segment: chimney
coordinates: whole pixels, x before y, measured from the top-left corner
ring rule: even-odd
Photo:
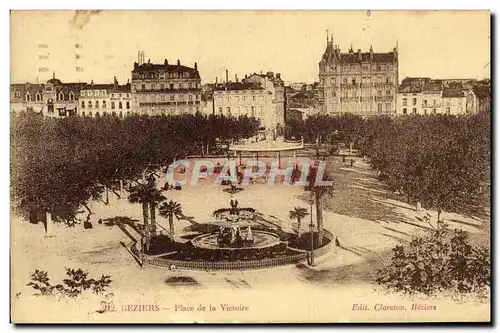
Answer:
[[[95,84],[94,83],[92,78],[91,81],[91,85]]]
[[[359,49],[357,50],[358,56],[359,61],[362,61],[362,58],[361,49]]]
[[[280,73],[276,73],[276,77],[277,79],[281,79],[281,74]]]
[[[114,81],[113,83],[115,90],[118,86],[118,82],[116,78],[116,76],[114,76]]]
[[[168,61],[165,57],[164,61],[164,65],[168,65]]]
[[[127,85],[131,84],[130,83],[130,80],[128,78],[127,80]]]
[[[148,64],[152,63],[151,62],[150,58],[148,58]]]
[[[247,74],[245,74],[245,80],[247,78]]]
[[[178,58],[177,65],[178,66],[180,66],[180,60]]]
[[[136,62],[134,62],[134,69],[137,69],[139,64]]]
[[[197,70],[197,62],[195,62],[194,65],[194,69]]]
[[[229,80],[228,79],[228,71],[226,68],[226,84]]]
[[[218,84],[218,78],[216,77],[215,83]]]
[[[372,61],[374,57],[373,54],[373,48],[370,44],[370,58]]]
[[[238,82],[238,79],[236,73],[235,76],[235,82]]]

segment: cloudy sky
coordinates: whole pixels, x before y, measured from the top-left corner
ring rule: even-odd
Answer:
[[[161,64],[166,57],[171,64],[180,59],[182,64],[193,66],[196,60],[203,83],[214,82],[216,77],[223,78],[228,68],[232,80],[236,74],[241,78],[247,73],[272,71],[281,73],[286,82],[314,82],[318,76],[318,64],[326,45],[326,29],[333,33],[335,42],[346,52],[351,45],[366,52],[372,44],[375,52],[389,52],[398,42],[400,80],[407,76],[422,76],[446,78],[489,78],[490,44],[490,17],[488,12],[454,12],[302,11],[262,12],[202,11],[104,11],[100,12],[48,11],[12,11],[11,16],[11,83],[45,81],[56,71],[56,77],[66,82],[81,81],[103,83],[111,82],[116,75],[121,84],[128,80],[139,50],[144,50],[147,59]],[[39,72],[40,67],[47,68],[48,72]],[[81,44],[82,48],[76,49],[74,44]],[[77,66],[85,69],[77,73]],[[75,59],[78,53],[82,59]]]

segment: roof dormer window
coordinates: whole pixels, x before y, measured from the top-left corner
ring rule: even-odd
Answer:
[[[69,95],[69,100],[72,101],[75,99],[75,96],[73,92],[71,91]]]
[[[61,91],[58,96],[58,100],[63,101],[64,99],[64,95]]]
[[[36,101],[41,101],[41,96],[37,91],[36,96]]]
[[[26,93],[25,97],[25,101],[30,101],[30,94],[28,93]]]

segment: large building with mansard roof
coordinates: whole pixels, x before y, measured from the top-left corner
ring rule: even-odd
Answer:
[[[139,62],[134,63],[134,68],[132,72],[132,78],[131,87],[133,102],[133,112],[148,115],[165,115],[180,114],[201,112],[201,100],[202,92],[201,81],[196,62],[193,67],[183,66],[178,59],[176,64],[171,64],[165,59],[163,64],[154,64],[149,61],[144,63],[144,54],[139,56]]]
[[[11,112],[16,112],[27,111],[39,113],[51,117],[60,117],[73,116],[77,115],[78,100],[80,95],[80,91],[85,85],[85,83],[64,83],[55,77],[55,73],[53,73],[53,77],[44,84],[33,83],[11,84],[10,100]]]
[[[394,115],[396,111],[396,101],[398,85],[398,51],[396,46],[391,52],[381,53],[375,53],[371,46],[369,52],[362,52],[360,48],[355,52],[352,46],[347,53],[343,53],[338,45],[334,45],[332,37],[327,36],[327,44],[326,49],[319,63],[319,101],[321,113],[336,115],[347,113],[356,114],[361,116],[382,115]]]

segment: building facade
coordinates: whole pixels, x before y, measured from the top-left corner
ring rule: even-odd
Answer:
[[[78,101],[81,89],[85,86],[85,83],[64,83],[55,77],[55,73],[53,73],[53,77],[44,84],[34,84],[30,83],[20,84],[12,84],[10,98],[11,112],[20,112],[24,111],[40,113],[48,117],[64,117],[77,115]]]
[[[202,92],[201,81],[196,62],[193,68],[181,65],[178,59],[177,64],[172,65],[165,59],[163,64],[158,64],[135,62],[132,74],[131,90],[132,96],[132,112],[147,115],[168,115],[201,112],[201,98]]]
[[[382,53],[375,53],[371,46],[369,52],[362,52],[359,48],[356,53],[352,48],[346,53],[342,53],[338,45],[333,45],[333,36],[331,39],[327,38],[327,46],[319,65],[319,101],[322,114],[339,115],[345,113],[350,113],[362,116],[381,115],[394,115],[396,111],[396,102],[398,87],[398,51],[395,47],[392,52]]]
[[[102,116],[115,116],[124,117],[132,114],[132,103],[130,83],[120,86],[115,76],[113,84],[96,84],[92,83],[82,88],[79,102],[78,115],[83,116],[97,117]]]
[[[235,116],[246,115],[250,117],[254,117],[260,121],[261,126],[267,129],[275,129],[277,125],[284,126],[285,95],[284,84],[279,73],[275,75],[271,71],[266,74],[258,74],[246,75],[244,79],[240,82],[229,82],[222,84],[216,84],[214,88],[213,97],[214,113],[227,116]]]

